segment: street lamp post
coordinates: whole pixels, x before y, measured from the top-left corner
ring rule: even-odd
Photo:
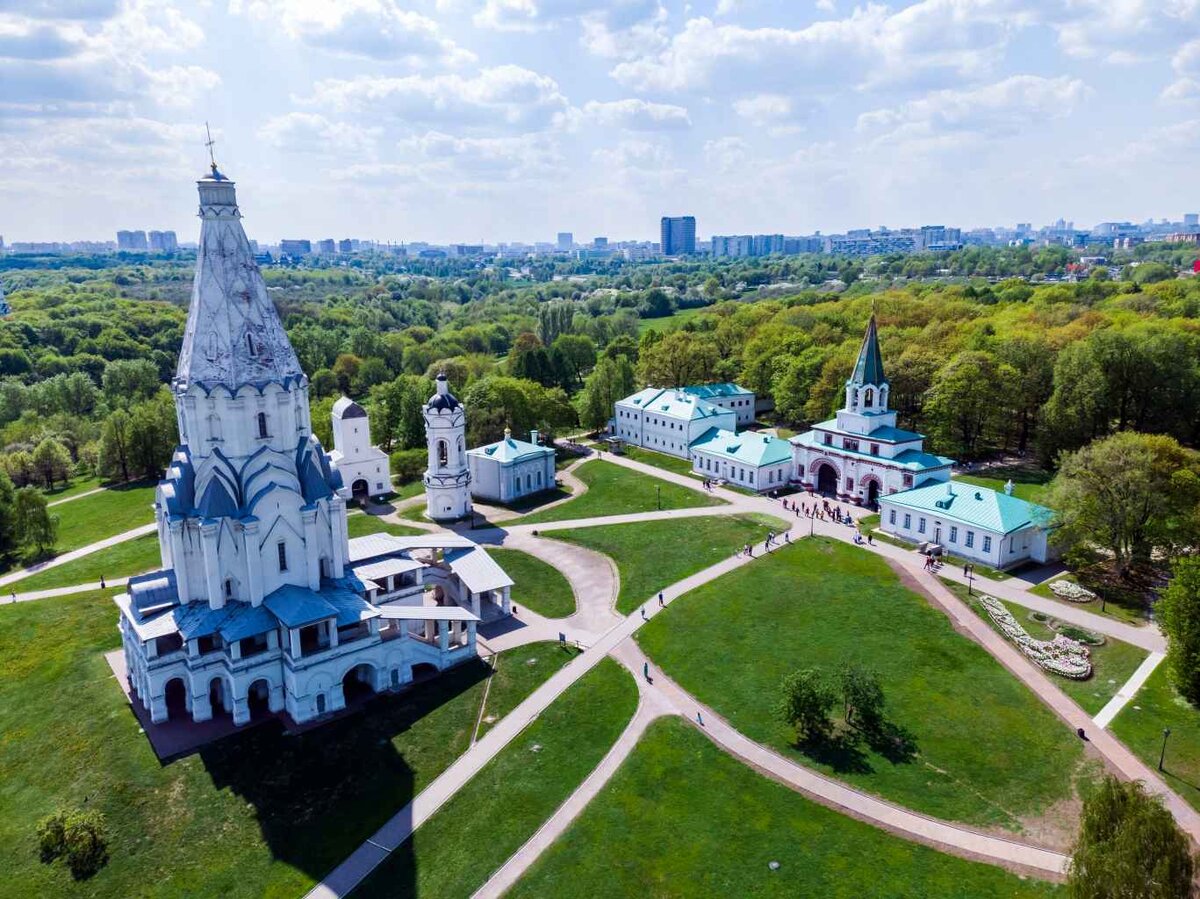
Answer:
[[[1167,740],[1171,733],[1170,728],[1164,728],[1163,733],[1163,740],[1158,767],[1159,772],[1164,770],[1165,753],[1167,742]]]
[[[973,571],[973,567],[968,567],[967,571],[968,591],[968,596],[973,595],[972,590],[973,581],[974,577]]]
[[[661,485],[656,485],[656,501],[657,509],[661,512]]]

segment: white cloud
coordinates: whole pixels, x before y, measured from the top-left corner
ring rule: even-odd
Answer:
[[[303,104],[353,116],[366,116],[404,123],[436,123],[461,127],[538,129],[547,126],[569,106],[555,79],[518,66],[506,65],[482,70],[475,76],[446,74],[429,77],[382,77],[362,76],[351,79],[326,79],[316,84],[312,95]]]
[[[231,13],[270,23],[271,27],[280,27],[290,37],[313,47],[342,55],[363,57],[383,61],[400,61],[417,66],[433,62],[449,65],[463,64],[475,60],[474,55],[443,35],[437,22],[421,14],[401,7],[396,0],[317,0],[230,0],[229,9]]]
[[[677,105],[656,103],[634,98],[615,101],[588,101],[581,109],[572,111],[568,118],[572,127],[593,126],[604,128],[620,128],[633,131],[657,131],[686,129],[691,127],[691,120],[685,107]]]
[[[341,122],[333,122],[316,113],[292,112],[269,119],[259,130],[259,137],[265,142],[286,152],[303,152],[336,157],[345,155],[359,157],[370,154],[373,150],[380,129],[368,129]]]
[[[993,139],[1020,133],[1034,123],[1047,121],[1071,114],[1088,96],[1089,90],[1081,80],[1068,77],[1048,78],[1029,75],[1019,75],[973,89],[935,91],[920,99],[907,102],[896,107],[879,109],[861,114],[857,121],[857,130],[882,142],[929,146],[948,146],[979,138]]]
[[[758,126],[777,123],[786,119],[792,115],[793,103],[789,97],[779,94],[759,94],[740,99],[734,102],[733,107],[736,114]]]
[[[750,153],[750,148],[745,140],[737,136],[727,136],[712,140],[706,141],[703,148],[705,158],[709,166],[716,169],[719,174],[727,174],[740,170],[748,160]]]

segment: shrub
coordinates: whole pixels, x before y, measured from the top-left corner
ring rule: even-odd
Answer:
[[[1081,627],[1068,624],[1060,624],[1057,629],[1060,633],[1076,641],[1090,645],[1098,646],[1104,644],[1105,638],[1101,635]]]
[[[390,464],[391,472],[401,484],[420,479],[423,475],[428,463],[428,450],[424,448],[399,450],[390,454]]]
[[[104,816],[98,812],[75,809],[68,811],[61,810],[42,819],[37,826],[37,835],[41,859],[45,863],[49,863],[63,856],[75,880],[85,879],[95,874],[108,861],[107,842],[107,830]]]

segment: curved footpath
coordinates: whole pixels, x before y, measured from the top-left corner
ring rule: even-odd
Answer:
[[[156,532],[157,527],[156,523],[150,523],[59,555],[43,562],[0,577],[0,589],[28,577],[59,566],[129,540]],[[41,591],[50,595],[56,595],[45,591]]]

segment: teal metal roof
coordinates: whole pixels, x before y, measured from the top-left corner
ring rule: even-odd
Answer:
[[[866,435],[856,432],[847,431],[840,428],[836,419],[831,419],[814,425],[812,429],[825,431],[861,440],[872,440],[880,442],[897,443],[904,443],[924,439],[924,435],[892,426],[879,426]],[[798,438],[791,438],[795,442]]]
[[[876,318],[872,313],[860,350],[851,380],[854,384],[880,386],[886,382],[878,340]]]
[[[1005,534],[1032,526],[1047,527],[1052,523],[1053,513],[1050,509],[988,488],[951,480],[881,497],[882,503],[920,512]]]
[[[682,388],[685,393],[707,400],[714,398],[721,398],[750,395],[751,391],[730,382],[717,383],[689,386]]]
[[[708,430],[689,446],[692,451],[701,451],[743,464],[755,467],[790,461],[792,456],[791,446],[787,441],[776,437],[749,432],[739,434],[715,427]]]
[[[734,412],[716,406],[706,400],[680,390],[666,390],[655,388],[647,388],[618,402],[618,405],[639,407],[649,414],[658,414],[668,418],[688,420],[695,420],[720,416],[734,416]]]
[[[523,459],[539,456],[554,455],[554,448],[539,445],[507,436],[505,438],[492,444],[472,449],[468,451],[467,455],[490,459],[502,463],[511,463]]]
[[[916,473],[948,467],[954,464],[954,459],[916,450],[905,450],[892,459],[867,452],[849,450],[839,446],[828,446],[818,440],[815,431],[810,431],[792,438],[791,443],[838,456],[855,457],[875,461],[885,465],[894,465]],[[856,438],[867,444],[874,438],[840,431],[838,433]]]

